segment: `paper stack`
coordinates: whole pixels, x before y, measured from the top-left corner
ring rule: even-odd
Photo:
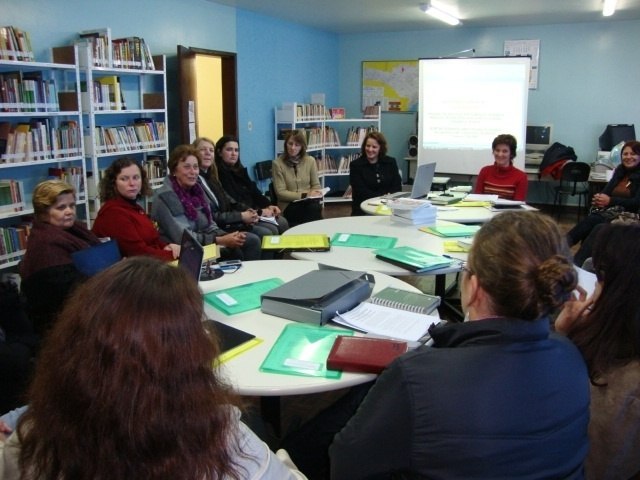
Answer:
[[[433,225],[436,221],[437,209],[430,201],[418,199],[399,198],[388,202],[387,204],[392,211],[391,219],[394,221],[416,225]]]

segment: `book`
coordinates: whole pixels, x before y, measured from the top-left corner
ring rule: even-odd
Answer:
[[[340,335],[351,336],[354,332],[332,328],[311,326],[303,324],[292,323],[285,326],[260,367],[260,371],[281,374],[333,378],[331,379],[339,379],[343,373],[339,371],[327,369],[326,362],[327,358],[336,338]]]
[[[372,296],[369,300],[371,303],[397,309],[409,311],[417,313],[430,314],[440,305],[441,298],[437,296],[421,293],[412,292],[392,287],[387,287]]]
[[[336,338],[327,358],[327,369],[334,370],[368,373],[379,373],[391,363],[394,359],[408,351],[408,343],[404,341],[367,337],[345,336],[341,335]]]
[[[220,345],[221,353],[217,358],[215,363],[220,364],[259,344],[262,340],[247,332],[214,320],[207,319],[203,322],[206,329],[214,333],[218,339]]]
[[[228,315],[233,315],[255,309],[260,308],[261,304],[261,295],[283,284],[283,280],[274,277],[229,288],[211,292],[204,295],[204,300],[209,304]]]
[[[442,237],[468,237],[473,235],[481,228],[477,225],[469,225],[452,222],[446,223],[448,224],[438,225],[438,224],[431,226],[420,227],[419,230],[424,232],[433,234]]]
[[[363,302],[349,311],[337,312],[332,322],[370,334],[412,342],[418,341],[427,334],[430,325],[440,322],[439,317],[397,309],[369,302]]]
[[[412,247],[405,246],[389,249],[384,249],[375,251],[376,258],[381,260],[407,269],[416,273],[420,273],[448,266],[452,263],[451,259],[446,257],[421,250]]]
[[[295,251],[326,251],[330,250],[330,241],[328,236],[324,234],[301,234],[297,235],[265,235],[262,239],[262,250]]]

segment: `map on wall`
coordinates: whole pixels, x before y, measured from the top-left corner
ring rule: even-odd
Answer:
[[[368,106],[379,104],[383,112],[417,112],[419,99],[418,80],[418,61],[413,59],[408,61],[362,61],[362,105],[363,109]]]

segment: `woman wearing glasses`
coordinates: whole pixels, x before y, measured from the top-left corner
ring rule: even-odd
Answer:
[[[476,235],[461,280],[461,303],[469,321],[435,326],[430,331],[434,343],[432,347],[421,347],[400,357],[381,374],[350,421],[336,436],[330,449],[331,478],[361,479],[403,473],[428,478],[582,478],[583,462],[588,449],[587,428],[589,417],[589,381],[585,365],[576,347],[567,340],[549,331],[549,315],[567,299],[577,282],[565,239],[552,219],[534,212],[504,212],[485,224]]]

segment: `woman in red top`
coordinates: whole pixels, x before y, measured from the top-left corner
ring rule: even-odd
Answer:
[[[92,230],[98,237],[110,237],[116,240],[123,256],[147,255],[167,261],[171,261],[179,257],[180,246],[176,244],[167,244],[160,240],[159,233],[142,207],[137,203],[137,199],[143,195],[148,195],[151,191],[145,171],[131,158],[121,158],[114,161],[107,169],[100,183],[100,199],[104,203],[99,211]]]
[[[522,171],[513,166],[513,159],[516,155],[517,143],[516,138],[509,134],[500,134],[492,141],[492,148],[494,159],[494,164],[483,167],[479,173],[473,193],[486,194],[493,194],[497,195],[501,198],[512,200],[525,201],[528,187],[528,180],[526,174]]]

